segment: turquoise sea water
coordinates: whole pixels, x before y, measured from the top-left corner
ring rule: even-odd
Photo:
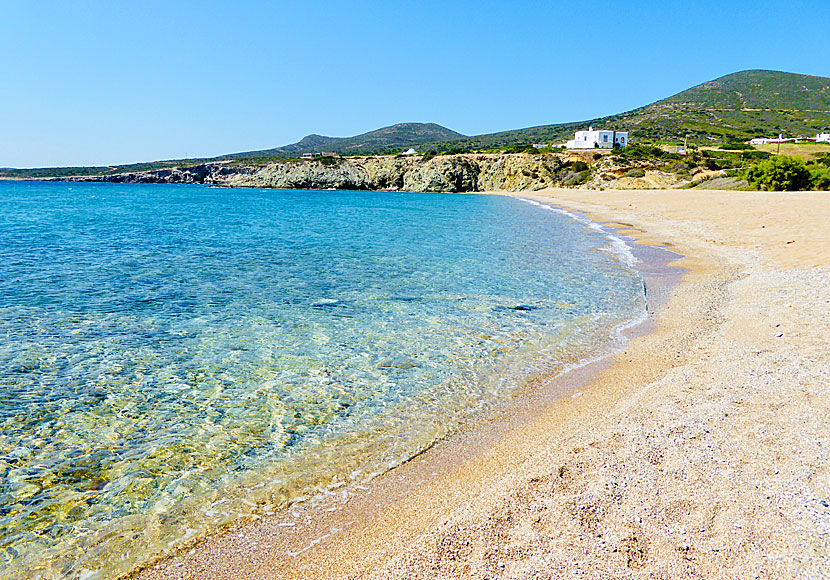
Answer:
[[[223,525],[270,513],[288,501],[342,485],[359,484],[409,458],[458,425],[468,413],[497,403],[529,380],[607,348],[612,329],[644,312],[643,285],[617,240],[595,227],[525,201],[507,197],[431,194],[212,189],[188,186],[0,182],[0,578],[110,578],[185,544]]]

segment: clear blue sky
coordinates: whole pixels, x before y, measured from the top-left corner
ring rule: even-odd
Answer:
[[[184,157],[200,157],[285,145],[311,133],[344,137],[399,122],[435,122],[468,135],[552,123],[582,120],[629,110],[731,72],[757,68],[830,76],[829,0],[679,1],[591,0],[502,2],[479,1],[305,2],[237,0],[232,2],[0,0],[0,50],[3,72],[0,87],[0,167],[110,164]]]

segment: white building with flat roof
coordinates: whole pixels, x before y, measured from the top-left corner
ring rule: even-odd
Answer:
[[[567,141],[566,148],[571,149],[613,148],[616,145],[622,147],[628,146],[628,131],[602,130],[594,130],[592,126],[586,131],[576,131],[574,140]]]
[[[790,138],[784,138],[781,133],[777,138],[755,138],[750,140],[747,144],[754,145],[763,145],[783,143],[795,140]]]
[[[818,133],[816,137],[816,142],[830,142],[830,133]]]

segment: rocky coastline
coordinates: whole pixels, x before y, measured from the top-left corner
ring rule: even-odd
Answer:
[[[360,190],[427,192],[533,191],[557,187],[649,189],[683,185],[683,180],[675,175],[659,171],[644,171],[642,177],[634,178],[624,176],[629,167],[617,168],[607,155],[595,160],[592,153],[577,152],[565,154],[463,154],[426,157],[421,156],[324,158],[278,161],[265,164],[249,164],[234,162],[214,162],[190,166],[98,176],[78,176],[67,180],[124,183],[156,183],[201,184],[229,187]]]

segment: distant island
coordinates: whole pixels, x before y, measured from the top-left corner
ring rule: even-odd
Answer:
[[[238,187],[257,187],[431,191],[511,191],[536,190],[552,187],[573,187],[631,189],[704,186],[731,189],[747,188],[746,173],[749,167],[775,153],[793,154],[824,167],[830,166],[830,144],[798,148],[745,145],[747,140],[781,135],[806,137],[829,131],[830,125],[830,78],[763,70],[751,70],[728,75],[626,113],[575,123],[548,125],[469,137],[433,123],[401,123],[348,138],[309,135],[296,143],[271,149],[230,154],[208,159],[173,160],[104,167],[69,167],[26,169],[0,169],[0,179],[62,179],[125,182],[198,183]],[[612,151],[565,151],[559,146],[589,125],[628,131],[634,146]]]

